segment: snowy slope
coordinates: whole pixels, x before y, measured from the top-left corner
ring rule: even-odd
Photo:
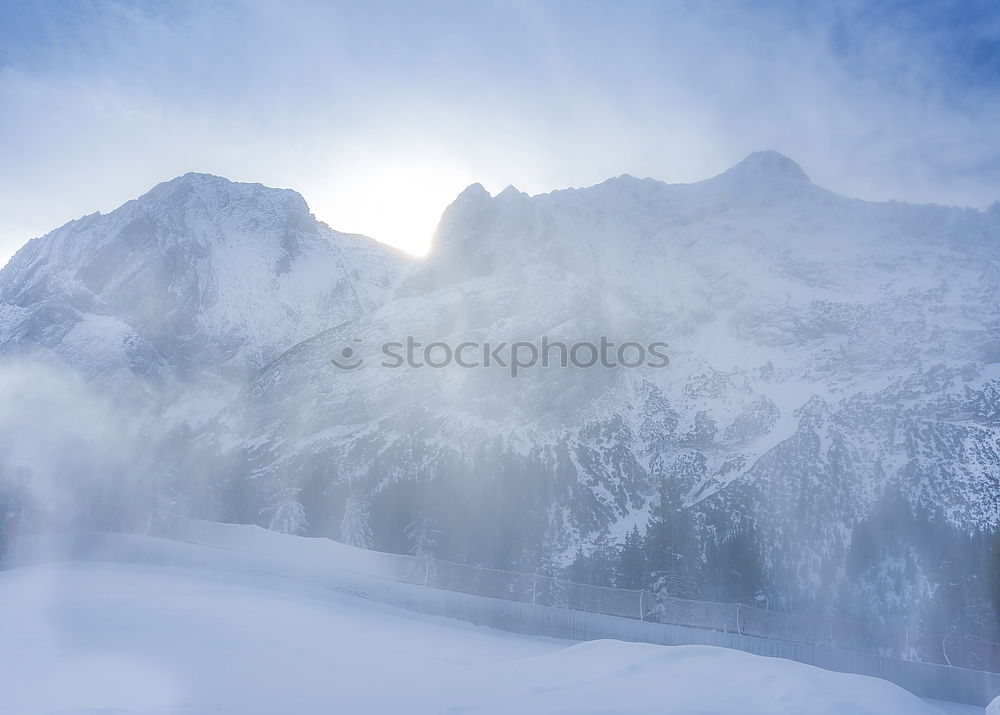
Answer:
[[[0,712],[14,714],[68,712],[165,713],[506,713],[787,713],[930,714],[938,711],[885,681],[829,672],[795,663],[706,647],[668,647],[601,641],[575,645],[548,639],[523,637],[414,614],[261,576],[220,579],[202,572],[122,565],[62,565],[0,572],[0,605],[20,616],[0,624],[0,668],[5,680]]]

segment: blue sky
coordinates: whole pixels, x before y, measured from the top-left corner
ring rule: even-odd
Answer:
[[[756,149],[773,148],[796,159],[816,182],[851,196],[984,206],[1000,198],[1000,4],[993,2],[824,3],[574,2],[93,2],[0,0],[0,262],[29,238],[86,213],[110,210],[161,181],[192,170],[298,189],[319,217],[338,229],[365,233],[413,250],[425,249],[441,210],[463,187],[478,180],[494,193],[510,183],[530,193],[595,183],[623,172],[670,181],[690,181],[716,174]]]

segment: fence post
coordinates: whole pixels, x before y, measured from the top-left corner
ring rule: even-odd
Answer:
[[[942,651],[945,661],[950,668],[952,665],[947,653],[947,641],[951,635],[950,631],[944,638],[942,642]]]
[[[736,625],[738,634],[742,635],[741,614],[741,610],[742,604],[738,603],[736,606]]]
[[[640,621],[644,621],[644,589],[640,589],[639,602],[639,615]]]
[[[537,574],[534,574],[532,580],[532,595],[531,602],[533,605],[536,604],[537,576]]]
[[[427,587],[429,580],[429,567],[430,563],[428,559],[425,563],[425,574],[423,586]]]

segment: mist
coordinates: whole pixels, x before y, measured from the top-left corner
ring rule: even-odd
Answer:
[[[36,4],[13,1],[0,12],[0,259],[0,393],[0,672],[13,673],[9,699],[21,713],[108,709],[126,712],[566,712],[955,713],[1000,702],[1000,168],[1000,14],[988,3],[705,4],[682,2],[272,3],[268,2]]]
[[[31,522],[18,524],[24,530],[105,529],[132,530],[140,527],[156,506],[153,496],[162,485],[155,460],[158,433],[156,425],[128,408],[119,390],[117,400],[86,380],[77,370],[50,357],[5,357],[0,364],[0,431],[5,436],[0,461],[1,511],[25,516]]]

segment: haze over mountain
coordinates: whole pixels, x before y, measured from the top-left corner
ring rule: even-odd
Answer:
[[[624,585],[623,550],[632,532],[643,538],[644,586],[697,597],[745,601],[795,610],[809,608],[942,620],[961,601],[963,630],[983,630],[991,609],[981,565],[1000,518],[1000,204],[985,211],[847,199],[815,186],[793,160],[763,151],[709,181],[673,185],[624,175],[592,187],[528,196],[511,187],[496,196],[471,185],[445,210],[429,257],[412,265],[371,240],[336,233],[314,220],[298,194],[192,174],[167,183],[107,216],[86,217],[27,245],[0,274],[0,352],[21,354],[44,348],[101,385],[140,379],[194,427],[214,407],[223,407],[199,434],[174,432],[165,482],[174,509],[340,538],[345,522],[362,523],[375,548],[406,551],[412,524],[432,524],[439,556],[507,568],[569,572],[573,577]],[[529,367],[513,377],[509,367],[384,367],[382,345],[410,337],[422,343],[579,341],[668,342],[669,368]],[[363,363],[345,371],[330,362],[347,348]]]

